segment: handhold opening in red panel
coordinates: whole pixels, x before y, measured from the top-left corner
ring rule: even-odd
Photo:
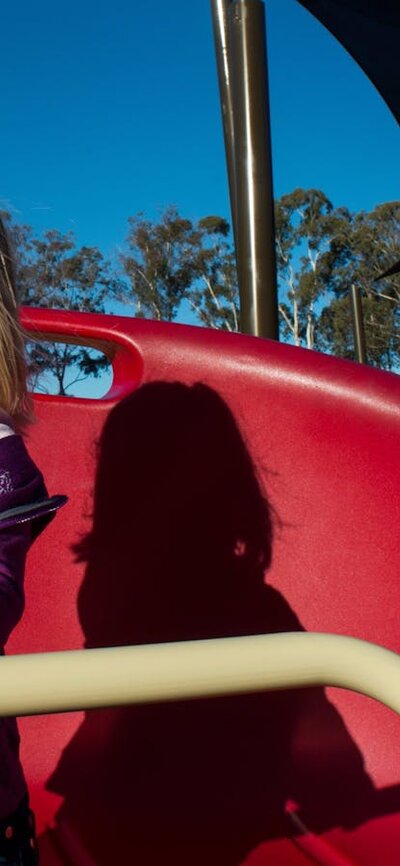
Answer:
[[[29,384],[31,392],[40,394],[99,399],[103,397],[110,389],[113,379],[113,373],[111,361],[101,350],[85,345],[41,339],[35,340],[28,340],[27,345],[27,360],[29,371]]]

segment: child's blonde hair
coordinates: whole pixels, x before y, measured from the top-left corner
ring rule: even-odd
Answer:
[[[24,335],[19,322],[14,268],[10,245],[4,224],[0,216],[0,408],[12,417],[18,429],[26,425],[31,419],[31,402],[27,389],[27,371],[24,347]]]

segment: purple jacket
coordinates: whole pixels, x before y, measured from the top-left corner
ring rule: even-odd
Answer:
[[[42,475],[30,457],[20,435],[12,435],[0,439],[0,649],[4,647],[13,629],[21,617],[24,609],[24,575],[26,556],[32,542],[52,518],[56,509],[66,501],[66,497],[55,497],[49,499]],[[26,785],[19,757],[19,737],[15,718],[0,719],[0,820],[6,817],[16,809],[26,793]]]

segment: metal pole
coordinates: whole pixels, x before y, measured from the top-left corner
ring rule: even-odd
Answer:
[[[230,56],[232,72],[234,132],[236,235],[236,245],[241,315],[241,330],[246,333],[275,339],[279,337],[275,245],[274,216],[266,50],[265,13],[262,0],[234,0],[228,7]]]
[[[359,286],[352,284],[350,297],[353,321],[354,345],[355,357],[358,362],[363,363],[367,363],[367,357],[362,305],[361,296]]]
[[[233,0],[211,0],[211,5],[219,87],[222,116],[229,189],[233,231],[236,245],[236,194],[235,171],[234,140],[233,103],[232,82],[232,61],[230,53],[228,21],[228,8]]]
[[[69,651],[10,656],[0,659],[0,716],[10,716],[61,712],[102,707],[250,693],[271,690],[329,685],[354,690],[379,700],[400,714],[400,656],[386,649],[362,640],[340,635],[292,632],[286,633],[150,645]]]

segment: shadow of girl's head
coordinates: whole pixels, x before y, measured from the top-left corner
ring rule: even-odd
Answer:
[[[237,581],[247,582],[243,592],[253,583],[262,584],[263,575],[271,560],[272,529],[271,510],[263,494],[246,445],[229,408],[217,393],[203,384],[188,386],[181,383],[155,382],[144,386],[124,400],[110,413],[99,443],[99,447],[92,530],[78,547],[80,558],[88,562],[88,571],[97,582],[97,592],[109,591],[108,610],[114,594],[122,594],[125,604],[143,615],[148,604],[153,617],[157,599],[161,610],[174,610],[176,619],[179,607],[189,619],[195,609],[198,616],[213,605],[219,607],[226,596],[238,590]],[[84,584],[80,598],[80,612],[86,589]]]

